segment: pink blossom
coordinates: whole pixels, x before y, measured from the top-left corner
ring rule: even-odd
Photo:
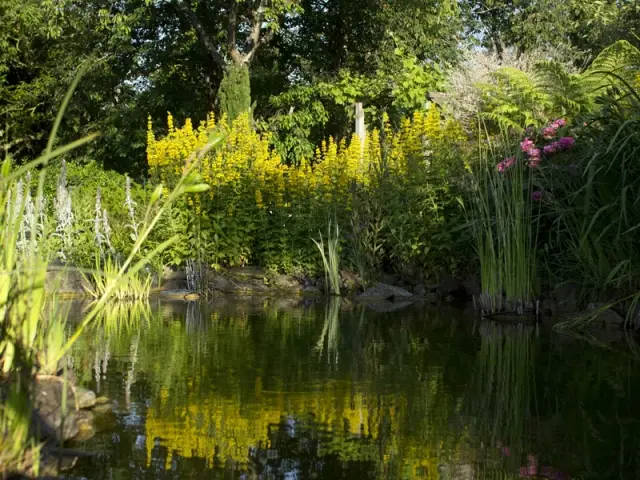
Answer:
[[[502,161],[497,164],[497,168],[499,172],[503,172],[514,165],[516,161],[516,156],[511,156],[513,157],[506,158]]]
[[[536,158],[532,158],[528,163],[528,166],[531,168],[537,168],[539,165],[541,161],[539,157],[534,157]]]
[[[514,165],[516,161],[516,157],[514,156],[507,158],[504,160],[505,164],[505,168],[509,168],[513,166]]]
[[[556,119],[551,125],[556,129],[557,129],[566,125],[566,120],[564,119]]]
[[[542,133],[544,138],[546,139],[550,139],[554,137],[556,134],[556,128],[555,128],[552,126],[551,126],[543,129]]]
[[[543,195],[541,191],[534,191],[531,196],[532,200],[537,201],[541,200],[541,199]]]
[[[541,150],[538,148],[533,148],[528,151],[528,153],[529,157],[533,159],[535,158],[539,158],[541,154]]]
[[[559,149],[559,144],[558,142],[554,142],[548,145],[546,145],[543,149],[543,151],[545,155],[550,155],[556,153]]]
[[[559,139],[558,144],[560,149],[563,150],[567,150],[572,148],[575,144],[575,139],[572,137],[563,137]]]
[[[522,152],[530,152],[528,151],[535,147],[535,145],[533,141],[529,138],[525,138],[520,144]]]

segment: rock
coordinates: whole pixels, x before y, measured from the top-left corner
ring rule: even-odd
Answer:
[[[439,294],[436,292],[430,292],[425,295],[425,297],[426,301],[432,304],[437,304],[439,301]]]
[[[477,274],[471,274],[462,279],[461,285],[465,292],[468,297],[478,297],[481,292],[481,287],[480,276]]]
[[[43,433],[54,436],[60,440],[66,440],[72,438],[78,433],[78,429],[75,419],[75,415],[77,408],[76,400],[72,385],[67,385],[66,390],[67,395],[66,402],[63,402],[64,382],[61,378],[52,376],[41,376],[36,379],[35,386],[34,404],[36,417],[36,424],[43,427]]]
[[[438,287],[438,291],[443,295],[441,296],[447,297],[448,295],[457,296],[461,295],[463,287],[460,281],[452,276],[448,275],[443,275],[440,280]]]
[[[348,270],[341,270],[340,273],[340,277],[344,286],[348,292],[352,292],[361,291],[363,288],[363,284],[359,275],[355,273]]]
[[[98,404],[91,410],[96,414],[103,415],[113,411],[114,405],[115,404],[108,402],[110,403]]]
[[[397,285],[402,283],[398,277],[394,275],[389,273],[384,272],[378,275],[379,284],[380,283],[391,285]]]
[[[170,300],[185,300],[186,296],[192,293],[188,290],[164,290],[160,292],[160,294],[163,298]]]
[[[184,300],[189,301],[196,301],[200,299],[200,295],[199,294],[195,292],[190,292],[192,293],[189,293],[184,296]]]
[[[555,287],[551,293],[552,309],[555,313],[575,313],[578,309],[578,302],[577,297],[578,285],[571,283],[563,283]]]
[[[238,285],[227,278],[221,274],[212,272],[211,274],[207,276],[207,285],[208,289],[212,290],[217,291],[228,293],[238,290]]]
[[[357,297],[360,301],[390,300],[401,299],[405,299],[413,297],[413,294],[401,288],[382,283],[380,283],[375,286],[368,289]]]
[[[73,438],[74,441],[78,441],[80,442],[85,441],[93,437],[96,432],[93,423],[94,419],[94,415],[91,411],[81,410],[74,413],[74,419],[78,429],[78,432]]]
[[[45,279],[45,284],[48,290],[55,290],[58,294],[75,296],[78,295],[85,295],[87,291],[92,287],[88,279],[77,267],[61,264],[53,264],[48,267]]]
[[[380,300],[382,301],[368,302],[364,302],[367,309],[380,313],[386,313],[398,311],[413,305],[413,301],[404,301],[394,302],[387,300]]]
[[[635,308],[632,314],[631,312],[631,308],[630,306],[628,314],[631,313],[630,323],[628,327],[636,330],[640,328],[640,303],[638,303],[635,307]]]
[[[413,293],[416,295],[424,297],[427,293],[427,289],[425,284],[422,283],[416,284],[413,289]]]
[[[607,304],[590,303],[587,310],[590,316],[596,315],[592,322],[603,325],[607,328],[621,328],[624,326],[625,320],[620,314],[609,308]]]
[[[93,391],[83,388],[79,387],[75,387],[74,390],[78,409],[84,409],[93,407],[96,403],[96,395]]]
[[[225,271],[226,275],[239,281],[257,280],[263,283],[267,276],[266,272],[262,269],[257,267],[233,267]]]
[[[97,397],[95,401],[95,405],[99,406],[101,405],[110,404],[111,402],[109,398],[105,396],[99,396],[101,397]]]
[[[300,283],[294,278],[288,275],[280,274],[275,274],[270,279],[270,284],[275,288],[281,290],[300,291],[301,287]]]
[[[186,271],[181,269],[166,267],[166,265],[163,269],[162,284],[161,286],[163,290],[182,290],[187,288],[187,278]]]
[[[305,295],[312,296],[316,296],[321,294],[321,292],[317,287],[313,286],[308,286],[302,289],[302,293]]]

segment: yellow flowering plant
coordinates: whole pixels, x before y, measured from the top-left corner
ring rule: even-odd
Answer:
[[[177,128],[170,113],[167,119],[167,134],[161,138],[156,138],[150,118],[147,139],[147,158],[150,173],[169,188],[186,166],[185,162],[191,152],[205,144],[211,130],[223,130],[226,139],[217,150],[203,159],[199,174],[212,188],[205,193],[189,195],[175,210],[167,228],[182,230],[185,240],[170,259],[171,263],[180,263],[188,258],[201,258],[214,267],[251,263],[282,270],[314,270],[319,267],[317,255],[310,240],[332,218],[345,225],[349,223],[358,196],[365,195],[387,206],[385,214],[407,220],[405,197],[415,193],[423,203],[441,202],[432,195],[444,185],[434,185],[427,178],[432,172],[450,168],[451,159],[457,156],[465,140],[460,126],[450,122],[443,122],[437,106],[431,106],[426,112],[419,111],[394,129],[387,119],[382,130],[370,130],[362,142],[359,137],[336,139],[330,137],[318,146],[312,158],[303,160],[294,166],[286,165],[272,146],[270,137],[255,130],[248,114],[241,115],[229,125],[224,117],[218,123],[212,114],[195,129],[190,118]],[[399,229],[388,229],[386,233],[390,244],[404,227]],[[403,261],[413,261],[412,255],[405,252],[394,256]],[[423,199],[425,189],[429,191],[428,200]]]

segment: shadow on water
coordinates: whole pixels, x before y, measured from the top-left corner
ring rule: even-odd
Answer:
[[[73,355],[74,371],[80,382],[117,401],[115,410],[92,440],[81,446],[97,454],[80,462],[69,478],[352,478],[499,479],[522,478],[640,478],[640,416],[636,413],[640,376],[636,357],[599,348],[529,326],[477,321],[459,310],[427,310],[415,307],[392,313],[371,312],[336,298],[324,303],[277,300],[219,300],[211,305],[194,302],[148,304],[111,309],[77,345]]]

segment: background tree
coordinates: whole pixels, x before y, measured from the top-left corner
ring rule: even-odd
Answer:
[[[457,60],[461,38],[461,19],[457,3],[449,0],[374,0],[366,3],[353,0],[301,0],[303,13],[289,16],[274,44],[282,70],[291,73],[280,83],[282,91],[263,90],[258,98],[258,113],[264,118],[269,118],[269,128],[275,132],[276,142],[285,156],[294,162],[310,153],[321,138],[328,136],[342,137],[352,132],[353,103],[357,101],[365,104],[369,118],[376,122],[384,111],[396,118],[422,107],[427,100],[427,91],[437,88],[445,68]]]
[[[270,42],[279,30],[283,17],[298,10],[298,0],[259,0],[243,1],[239,0],[203,1],[193,5],[186,0],[175,0],[173,3],[190,24],[197,34],[200,44],[215,65],[224,72],[224,78],[220,86],[221,107],[231,121],[241,112],[250,108],[251,103],[249,83],[249,68],[259,50]]]
[[[640,45],[640,4],[634,0],[607,0],[588,2],[569,0],[562,2],[551,0],[465,0],[462,5],[468,36],[477,40],[484,46],[493,50],[501,57],[503,48],[514,47],[519,54],[529,50],[556,50],[560,55],[573,56],[581,67],[588,62],[607,46],[618,40],[626,40],[635,45]]]

